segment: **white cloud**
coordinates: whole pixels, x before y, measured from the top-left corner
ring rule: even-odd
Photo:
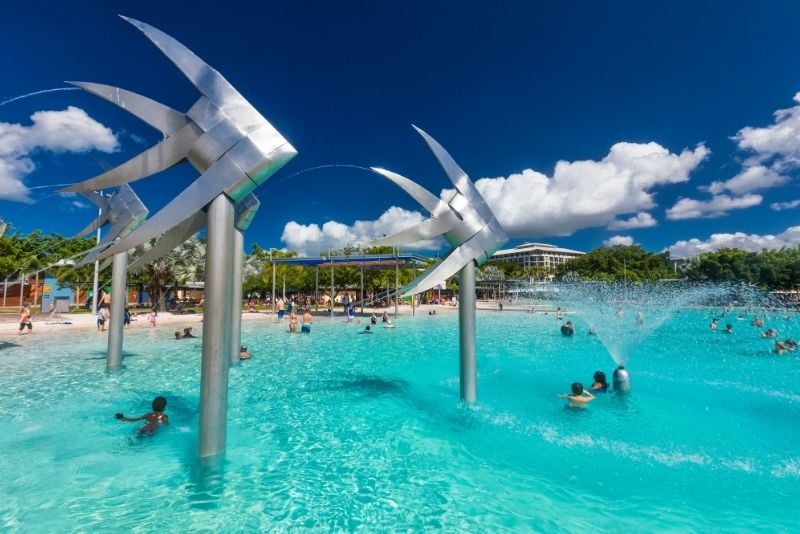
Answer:
[[[657,221],[648,212],[639,212],[634,216],[626,220],[615,220],[610,223],[607,228],[610,230],[624,230],[657,226]]]
[[[800,200],[792,200],[794,201],[782,202],[777,202],[770,204],[770,208],[775,211],[780,211],[788,209],[792,209],[800,206]]]
[[[690,173],[711,153],[703,144],[675,155],[656,143],[623,143],[614,144],[607,155],[600,161],[558,161],[552,178],[531,169],[507,177],[479,179],[475,184],[509,235],[524,237],[567,235],[584,228],[610,225],[620,215],[635,213],[629,220],[615,222],[628,229],[655,225],[655,220],[645,210],[655,206],[651,190],[661,185],[688,181]],[[340,248],[357,242],[364,243],[386,234],[393,234],[424,219],[420,213],[391,207],[377,221],[358,221],[351,227],[336,221],[330,221],[321,226],[314,224],[303,225],[293,221],[286,224],[281,238],[288,248],[304,255],[314,255],[329,248]],[[415,244],[409,248],[422,249],[438,249],[442,243],[438,240]],[[446,200],[453,194],[453,190],[442,190],[441,197]]]
[[[779,249],[783,247],[791,247],[800,245],[800,226],[794,226],[777,235],[768,235],[746,234],[742,232],[713,234],[705,241],[696,238],[678,241],[668,248],[671,258],[677,259],[682,258],[690,258],[703,253],[715,251],[724,248],[736,248],[754,252],[764,249]]]
[[[693,150],[686,149],[675,155],[656,143],[616,143],[602,160],[561,161],[557,163],[552,177],[530,169],[506,178],[485,178],[477,181],[476,186],[511,237],[529,237],[567,235],[584,228],[610,225],[617,216],[650,209],[656,206],[651,189],[662,185],[688,181],[690,173],[711,153],[705,146],[699,145]]]
[[[633,237],[629,236],[616,235],[609,238],[602,242],[607,247],[619,246],[617,245],[628,246],[632,246],[634,243]]]
[[[796,105],[788,109],[779,110],[774,113],[774,121],[772,125],[765,127],[744,127],[733,137],[740,149],[754,151],[754,161],[764,160],[773,157],[777,157],[787,163],[797,165],[800,160],[800,105]],[[794,101],[800,104],[800,92],[794,95]]]
[[[24,177],[34,171],[36,166],[32,156],[37,150],[46,150],[54,153],[73,152],[86,152],[92,150],[112,152],[118,149],[118,140],[111,130],[93,119],[82,109],[71,106],[62,111],[38,111],[31,116],[32,126],[0,122],[0,198],[30,203],[29,191],[23,181]]]
[[[372,221],[357,221],[351,226],[335,221],[329,221],[320,226],[316,224],[305,225],[292,221],[285,225],[281,238],[289,250],[295,251],[302,256],[312,256],[331,249],[340,249],[358,244],[367,245],[372,241],[386,235],[391,235],[416,224],[427,218],[417,211],[410,211],[397,207],[391,207],[376,220]],[[417,250],[437,250],[441,247],[442,243],[436,239],[403,246]]]
[[[720,194],[726,191],[739,195],[749,193],[757,190],[770,188],[782,185],[788,181],[789,177],[781,174],[770,168],[760,165],[754,165],[743,169],[739,174],[727,181],[714,181],[711,185],[704,189],[713,194]]]
[[[741,197],[731,197],[727,195],[714,195],[711,200],[703,201],[685,198],[680,199],[673,207],[667,210],[666,215],[668,219],[675,220],[701,218],[715,218],[725,215],[732,210],[749,208],[760,204],[764,198],[760,195],[756,194],[748,194]]]

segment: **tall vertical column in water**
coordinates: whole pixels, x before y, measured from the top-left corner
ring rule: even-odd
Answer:
[[[122,355],[125,309],[127,301],[127,269],[128,253],[125,251],[117,253],[113,257],[112,269],[111,318],[109,329],[107,359],[107,370],[120,368],[122,360]]]
[[[476,333],[476,306],[475,283],[475,265],[471,261],[461,269],[459,275],[459,324],[460,346],[460,392],[462,400],[471,403],[477,401]]]
[[[232,200],[224,194],[220,194],[208,205],[207,220],[207,248],[204,299],[203,338],[201,373],[199,432],[199,454],[202,459],[224,454],[226,442],[228,371],[230,359],[231,337],[231,276],[233,268],[234,216],[234,205]]]
[[[230,360],[231,364],[238,364],[240,360],[241,332],[242,298],[242,286],[244,247],[244,236],[242,230],[235,228],[233,232],[234,236],[233,249],[233,254],[231,302],[231,345]]]

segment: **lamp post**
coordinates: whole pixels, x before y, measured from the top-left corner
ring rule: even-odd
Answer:
[[[273,254],[271,248],[269,252],[270,256],[270,262],[272,266],[272,273],[271,302],[273,314],[274,315],[276,314],[275,291],[276,275],[276,271],[275,264],[273,261]]]
[[[92,313],[97,313],[98,297],[99,273],[99,259],[94,262],[93,286],[92,303]],[[101,238],[101,227],[98,227],[96,233],[96,245],[99,245]],[[98,217],[102,216],[102,208],[98,208]],[[98,195],[104,196],[103,191],[98,191]]]

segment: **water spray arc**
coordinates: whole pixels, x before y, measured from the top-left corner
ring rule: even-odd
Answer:
[[[162,132],[164,140],[124,163],[100,175],[65,189],[65,191],[87,191],[112,187],[142,179],[167,169],[183,161],[188,161],[200,172],[200,176],[164,207],[130,234],[111,245],[99,254],[99,260],[130,249],[171,231],[185,232],[201,211],[205,211],[207,231],[206,279],[200,395],[199,454],[201,458],[218,459],[224,455],[226,444],[228,367],[231,360],[232,337],[231,326],[234,262],[233,257],[235,207],[298,153],[293,146],[218,72],[173,38],[157,29],[137,20],[123,17],[156,45],[202,94],[185,114],[144,96],[112,86],[85,82],[72,82],[76,86],[118,105]]]
[[[411,180],[394,172],[379,168],[372,169],[395,183],[431,213],[431,217],[415,226],[388,237],[374,241],[372,245],[401,245],[441,236],[445,238],[452,248],[442,261],[428,269],[399,291],[404,296],[414,295],[429,290],[441,281],[459,273],[460,386],[462,400],[474,403],[477,399],[475,268],[489,259],[495,251],[508,241],[508,237],[491,210],[470,179],[445,149],[434,139],[421,129],[414,127],[430,148],[455,187],[455,192],[447,203]]]

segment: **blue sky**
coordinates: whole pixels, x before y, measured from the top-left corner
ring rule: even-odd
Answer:
[[[199,93],[140,32],[115,15],[122,14],[147,22],[178,39],[226,77],[298,149],[298,156],[256,191],[263,204],[247,235],[247,242],[314,253],[395,232],[424,217],[410,198],[383,177],[348,166],[382,166],[412,178],[437,194],[451,185],[411,124],[419,125],[443,144],[472,178],[516,243],[539,240],[585,251],[605,243],[636,243],[653,252],[669,249],[676,258],[731,245],[753,250],[800,244],[800,96],[800,40],[796,39],[800,5],[794,2],[502,2],[192,2],[11,2],[2,9],[0,102],[35,91],[65,87],[64,80],[96,81],[129,89],[186,111]],[[44,93],[0,105],[0,216],[24,234],[35,229],[72,235],[88,224],[95,212],[86,201],[56,194],[53,185],[77,182],[99,174],[98,158],[115,166],[161,140],[160,134],[115,106],[77,90]],[[198,175],[186,164],[132,185],[153,214]]]

